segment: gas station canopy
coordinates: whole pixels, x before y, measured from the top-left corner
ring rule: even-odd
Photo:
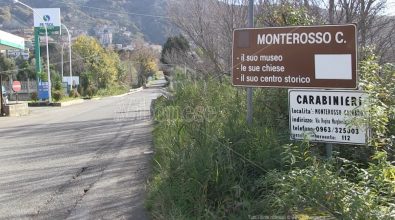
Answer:
[[[0,50],[19,49],[25,49],[24,42],[24,38],[8,33],[0,30]]]

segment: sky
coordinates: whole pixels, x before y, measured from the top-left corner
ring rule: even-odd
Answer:
[[[387,0],[387,14],[394,16],[395,16],[395,0]]]

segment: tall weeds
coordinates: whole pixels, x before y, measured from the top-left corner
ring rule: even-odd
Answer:
[[[350,219],[367,219],[390,218],[393,213],[394,195],[390,189],[395,189],[395,178],[391,176],[395,169],[385,158],[362,166],[338,155],[331,161],[322,160],[317,145],[312,145],[308,141],[291,143],[288,135],[287,92],[280,89],[268,89],[255,91],[254,104],[254,122],[252,126],[246,126],[246,95],[244,90],[232,87],[228,79],[222,81],[206,79],[202,80],[190,79],[178,74],[174,82],[174,96],[157,100],[154,111],[156,123],[154,133],[155,156],[154,161],[154,174],[149,184],[149,198],[147,204],[154,219],[249,219],[272,216],[296,216],[300,215],[323,216]],[[382,192],[374,185],[379,183],[386,187]],[[385,170],[387,178],[378,178]],[[368,184],[367,179],[373,179]]]

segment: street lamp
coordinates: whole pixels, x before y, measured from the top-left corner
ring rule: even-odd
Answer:
[[[72,56],[71,43],[71,36],[69,31],[67,27],[63,24],[62,25],[65,29],[68,35],[69,47],[69,61],[70,77],[70,92],[72,89],[72,61],[71,54]],[[62,63],[62,69],[63,67],[63,61]],[[63,59],[63,55],[62,53],[62,57]]]
[[[38,16],[42,19],[45,31],[46,39],[46,44],[47,62],[47,66],[48,84],[48,96],[50,102],[52,100],[51,93],[51,82],[50,71],[49,54],[48,37],[48,35],[47,26],[45,22],[41,16]],[[33,12],[34,13],[38,15],[38,14],[36,11],[36,10],[22,2],[21,2],[18,0],[13,0],[14,4],[20,4],[32,10]],[[36,57],[36,59],[41,59],[38,57]]]

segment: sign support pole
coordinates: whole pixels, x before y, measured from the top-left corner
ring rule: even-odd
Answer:
[[[34,29],[35,43],[35,64],[36,78],[37,90],[37,94],[38,96],[39,86],[39,82],[40,78],[39,74],[40,74],[42,70],[41,67],[40,47],[39,32],[38,28],[35,27]]]
[[[253,91],[252,87],[248,87],[247,90],[247,124],[251,126],[252,125],[253,117]],[[254,17],[253,10],[254,2],[253,0],[249,0],[248,11],[248,28],[254,28]]]
[[[326,159],[328,160],[332,159],[333,148],[333,144],[331,143],[326,143],[325,145],[326,155]]]

